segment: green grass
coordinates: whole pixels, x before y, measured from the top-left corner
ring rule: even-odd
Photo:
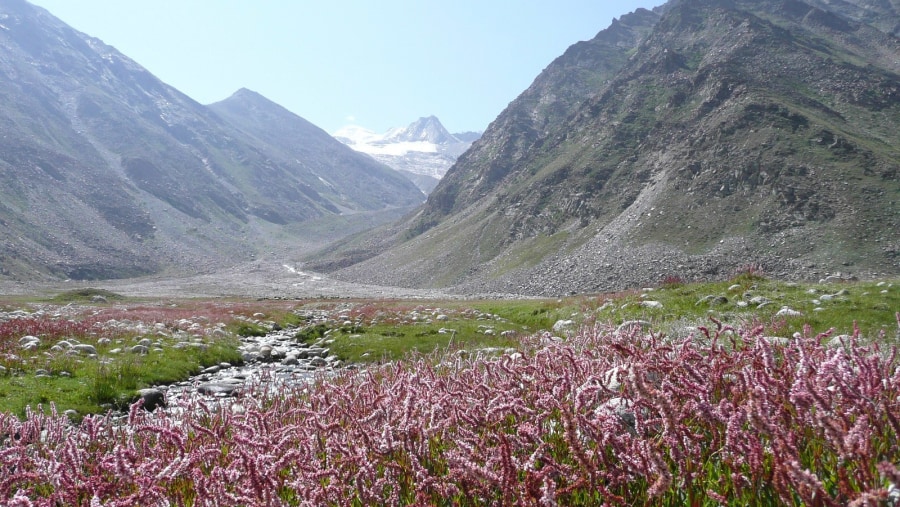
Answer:
[[[354,362],[388,361],[400,359],[412,352],[427,354],[435,350],[451,348],[501,348],[514,347],[518,344],[514,338],[501,336],[500,333],[516,326],[487,324],[457,320],[459,321],[425,324],[427,323],[400,326],[388,325],[380,325],[369,328],[343,329],[328,336],[335,341],[330,346],[333,353],[344,360]],[[493,335],[484,333],[489,329],[493,330]]]
[[[52,297],[50,301],[54,303],[60,303],[62,304],[76,302],[95,302],[95,299],[103,298],[107,301],[120,301],[125,299],[125,297],[109,290],[93,288],[81,288],[63,292]]]
[[[863,337],[870,340],[878,339],[882,332],[891,344],[897,341],[897,324],[895,313],[900,311],[900,281],[870,282],[857,282],[821,284],[807,283],[799,284],[782,282],[755,277],[743,276],[729,281],[675,285],[611,300],[595,312],[597,320],[619,323],[629,320],[648,320],[656,330],[670,334],[683,335],[696,325],[710,326],[713,318],[735,326],[759,324],[765,325],[767,334],[789,337],[796,332],[803,332],[804,326],[809,325],[814,333],[819,333],[834,329],[834,335],[852,334],[855,322]],[[759,296],[772,301],[761,307],[749,303],[750,298]],[[777,316],[778,312],[785,307],[800,312],[799,316]],[[651,308],[641,305],[642,300],[661,302],[661,308]],[[726,298],[727,302],[713,302],[704,300],[709,296]],[[741,301],[748,302],[747,306],[741,306]]]
[[[378,303],[378,310],[383,317],[373,324],[362,318],[348,325],[341,322],[330,325],[319,323],[305,327],[296,334],[298,340],[309,343],[321,340],[343,361],[365,363],[400,359],[410,353],[428,354],[438,350],[466,350],[514,348],[518,346],[518,337],[549,329],[560,319],[569,319],[580,313],[580,301],[574,298],[567,300],[511,300],[459,302],[455,301],[432,302],[431,309],[415,313],[416,321],[409,317],[413,311],[402,306],[409,303]]]
[[[225,362],[237,363],[241,361],[235,339],[219,339],[208,343],[206,348],[174,348],[172,343],[146,355],[133,354],[125,351],[115,354],[109,353],[113,346],[98,346],[98,358],[79,356],[56,356],[49,358],[41,353],[30,358],[18,368],[8,370],[0,379],[0,411],[13,413],[24,417],[26,406],[44,405],[47,409],[52,400],[58,411],[75,410],[79,417],[92,413],[101,413],[110,408],[121,408],[136,400],[138,389],[158,385],[167,384],[182,380],[206,367]],[[40,369],[47,370],[50,377],[37,377],[36,373]]]

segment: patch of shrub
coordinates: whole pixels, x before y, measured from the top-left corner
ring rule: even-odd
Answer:
[[[51,301],[59,303],[78,302],[94,302],[117,301],[124,300],[125,296],[108,290],[95,288],[81,288],[63,292],[53,297]]]
[[[235,333],[243,337],[260,336],[264,336],[269,332],[266,328],[258,324],[251,323],[247,322],[241,322],[236,325]]]
[[[314,326],[308,327],[297,332],[294,336],[300,343],[308,343],[324,336],[329,328],[323,324],[318,324]]]

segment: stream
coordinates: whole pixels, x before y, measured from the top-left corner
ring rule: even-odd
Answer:
[[[335,356],[330,354],[328,347],[330,340],[322,338],[311,344],[298,342],[294,336],[296,330],[285,329],[270,332],[264,336],[242,337],[239,348],[244,364],[236,365],[225,363],[207,368],[200,373],[184,381],[165,386],[159,386],[140,390],[145,409],[152,411],[162,404],[170,404],[179,399],[199,395],[214,398],[227,398],[239,395],[247,385],[276,387],[287,384],[310,383],[320,374],[342,367],[342,362]]]

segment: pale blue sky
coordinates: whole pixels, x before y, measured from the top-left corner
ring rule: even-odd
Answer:
[[[452,131],[483,130],[555,58],[574,42],[591,38],[614,19],[639,7],[652,8],[664,0],[443,0],[341,0],[51,0],[31,0],[71,26],[112,45],[164,81],[204,104],[222,100],[243,86],[258,92],[331,133],[346,124],[356,124],[380,132],[434,114]]]

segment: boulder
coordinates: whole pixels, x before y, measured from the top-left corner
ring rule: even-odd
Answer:
[[[79,344],[73,346],[71,349],[81,354],[93,355],[97,355],[97,350],[93,345],[87,344]]]
[[[139,399],[143,402],[142,407],[143,409],[151,412],[160,406],[165,407],[166,403],[165,394],[160,390],[155,388],[139,389]]]

